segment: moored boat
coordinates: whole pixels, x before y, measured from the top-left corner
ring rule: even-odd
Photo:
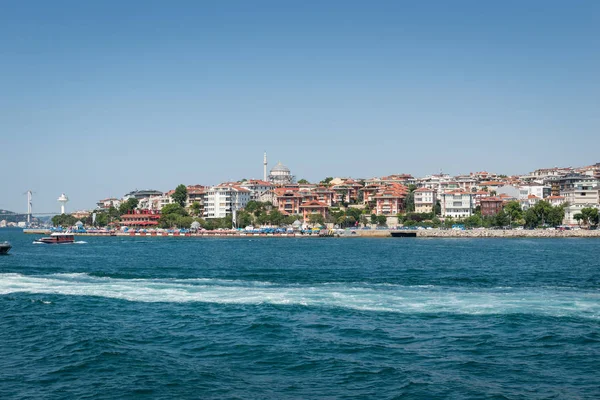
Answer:
[[[51,244],[63,244],[74,243],[74,235],[70,233],[61,233],[55,232],[48,237],[44,237],[35,241],[38,243]]]
[[[9,242],[2,242],[4,243],[0,243],[0,255],[4,255],[7,254],[12,247]]]

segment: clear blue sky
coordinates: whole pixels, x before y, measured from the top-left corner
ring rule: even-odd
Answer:
[[[0,165],[2,173],[0,208],[25,211],[25,190],[34,189],[36,211],[58,210],[57,197],[64,191],[71,197],[70,209],[92,208],[99,197],[120,196],[135,188],[173,189],[177,184],[215,184],[221,181],[262,176],[262,151],[268,151],[271,166],[280,159],[299,178],[319,180],[326,176],[370,177],[402,172],[419,176],[443,170],[453,174],[480,170],[522,174],[538,167],[585,165],[600,161],[600,1],[262,1],[23,1],[3,2],[0,7]]]

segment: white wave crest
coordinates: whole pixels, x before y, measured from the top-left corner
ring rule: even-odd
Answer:
[[[600,319],[600,291],[518,288],[498,288],[466,291],[457,289],[425,286],[410,286],[369,284],[332,283],[313,285],[281,285],[273,283],[201,278],[190,279],[118,279],[107,277],[96,277],[81,273],[32,276],[13,273],[0,274],[0,295],[15,293],[52,294],[75,296],[93,296],[141,302],[197,302],[231,304],[254,304],[299,305],[314,307],[337,307],[360,310],[405,313],[509,314],[534,314],[554,316],[571,316]]]

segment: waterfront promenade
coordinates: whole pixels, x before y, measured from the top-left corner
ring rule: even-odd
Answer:
[[[404,230],[400,231],[416,233],[416,237],[425,238],[595,238],[600,238],[600,230],[588,230],[584,229],[574,230],[547,230],[542,229],[526,230],[477,229],[469,230],[437,229],[427,229],[423,230]],[[111,234],[106,232],[98,233],[76,233],[75,236],[95,236],[144,237],[219,237],[242,238],[256,237],[305,238],[311,238],[324,237],[316,233],[311,234],[293,233],[257,233],[234,231],[203,231],[194,233],[166,232],[115,232]],[[382,229],[363,230],[357,229],[355,230],[346,230],[341,233],[328,234],[327,237],[352,238],[364,237],[371,238],[390,238],[392,230]],[[48,234],[49,230],[36,229],[23,231],[29,234]]]

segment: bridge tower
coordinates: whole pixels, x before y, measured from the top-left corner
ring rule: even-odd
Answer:
[[[29,190],[26,192],[27,196],[27,226],[29,227],[31,223],[32,207],[32,192],[33,191]]]

